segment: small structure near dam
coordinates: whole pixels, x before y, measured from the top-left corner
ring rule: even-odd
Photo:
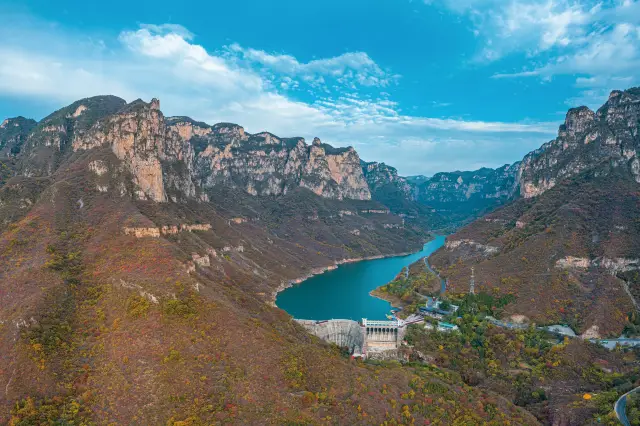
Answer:
[[[360,322],[349,320],[331,320],[321,321],[296,319],[307,331],[328,342],[333,343],[341,347],[347,347],[353,356],[376,358],[383,358],[396,357],[398,348],[406,332],[406,325],[402,320],[384,321],[375,321],[364,319]]]

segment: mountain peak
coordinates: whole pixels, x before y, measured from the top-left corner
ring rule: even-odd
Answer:
[[[571,108],[566,115],[564,124],[561,128],[560,132],[566,132],[567,134],[574,135],[583,132],[586,128],[592,124],[595,118],[595,112],[585,106],[581,106],[576,108]]]

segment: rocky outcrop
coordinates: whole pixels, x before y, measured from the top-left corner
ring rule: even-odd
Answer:
[[[453,224],[467,221],[503,204],[517,196],[518,180],[517,180],[520,162],[494,169],[484,168],[474,171],[437,173],[433,177],[421,179],[415,188],[415,196],[418,201],[429,206],[446,217]]]
[[[607,271],[612,275],[615,275],[621,272],[626,272],[640,269],[640,259],[634,258],[612,258],[602,257],[591,259],[581,257],[567,256],[556,261],[556,267],[562,269],[568,269],[585,270],[592,267],[597,268],[601,268]]]
[[[21,117],[5,119],[0,125],[0,157],[14,156],[19,153],[22,146],[31,131],[38,123],[34,120]]]
[[[197,122],[187,117],[167,117],[166,122],[169,128],[177,133],[183,141],[189,141],[195,136],[202,137],[211,133],[211,127],[205,123],[201,122]]]
[[[416,186],[408,182],[406,178],[399,176],[396,169],[383,163],[371,162],[362,162],[362,169],[373,198],[385,204],[393,206],[401,206],[407,202],[415,201],[416,197]],[[401,207],[396,210],[404,210]]]
[[[123,231],[125,235],[132,235],[138,238],[150,237],[157,238],[163,235],[173,235],[181,232],[208,231],[212,229],[211,224],[182,224],[178,225],[168,225],[160,227],[124,227]]]
[[[566,180],[588,170],[603,168],[597,173],[605,173],[611,167],[627,170],[640,184],[640,159],[636,156],[640,146],[638,123],[640,116],[640,88],[633,88],[625,91],[613,91],[605,104],[596,112],[584,107],[570,109],[558,132],[558,137],[526,155],[522,161],[496,169],[483,168],[474,172],[461,172],[439,173],[430,178],[412,180],[418,200],[450,218],[454,222],[467,220],[499,206],[517,197],[530,198],[538,196]]]
[[[321,143],[317,138],[312,146],[308,146],[302,138],[281,139],[276,136],[266,132],[253,135],[246,134],[240,126],[228,124],[214,126],[209,134],[196,137],[194,144],[207,147],[197,155],[194,168],[197,184],[203,188],[210,188],[220,185],[238,187],[253,195],[272,196],[282,195],[296,187],[304,187],[323,197],[338,199],[348,198],[352,199],[369,200],[371,196],[360,166],[360,158],[353,148],[345,148],[337,149]]]
[[[640,183],[640,163],[637,158],[637,153],[640,143],[638,132],[638,120],[640,116],[640,89],[635,88],[624,91],[613,91],[608,100],[596,113],[585,107],[574,108],[568,111],[563,125],[561,125],[556,139],[545,144],[539,149],[528,154],[523,160],[519,180],[521,196],[525,198],[535,197],[555,186],[560,182],[587,170],[597,167],[625,167]]]
[[[177,134],[168,134],[162,115],[159,109],[159,102],[155,98],[149,105],[139,100],[130,104],[119,112],[100,121],[87,132],[75,138],[73,142],[73,150],[85,150],[103,146],[109,146],[115,155],[129,167],[137,187],[136,194],[139,199],[148,199],[158,202],[163,202],[167,200],[163,179],[162,167],[160,161],[164,156],[165,145],[172,146],[180,143]]]
[[[315,138],[308,154],[305,164],[302,164],[302,172],[300,182],[300,186],[310,189],[316,194],[330,198],[341,199],[345,198],[367,200],[371,198],[371,194],[360,165],[360,159],[353,147],[337,149],[322,143],[319,139]]]
[[[116,97],[104,96],[80,100],[52,114],[36,125],[33,121],[20,124],[19,119],[5,120],[0,129],[0,151],[25,143],[26,149],[22,161],[22,174],[29,176],[47,176],[54,172],[61,161],[73,152],[102,148],[109,148],[131,174],[134,186],[131,194],[137,198],[159,202],[193,199],[207,200],[206,190],[220,185],[240,188],[252,195],[280,196],[295,188],[304,187],[325,198],[369,200],[371,195],[360,165],[360,158],[353,148],[334,148],[317,140],[309,147],[302,138],[281,138],[267,132],[248,135],[241,126],[229,123],[220,123],[213,126],[184,117],[163,117],[158,100],[154,99],[148,104],[139,99],[129,104]],[[104,167],[96,168],[96,162],[88,166],[95,175],[102,176]],[[109,188],[108,182],[100,182],[99,188]],[[17,133],[13,127],[23,129]]]
[[[451,251],[459,248],[466,247],[470,248],[473,250],[480,252],[485,255],[492,255],[500,252],[498,247],[483,244],[467,239],[461,239],[459,240],[447,240],[445,244],[445,249]]]
[[[383,190],[386,186],[392,186],[403,194],[409,199],[413,199],[414,193],[414,186],[409,183],[406,178],[399,176],[396,168],[389,166],[384,163],[372,162],[362,162],[363,171],[369,187],[372,192]]]
[[[19,173],[26,176],[49,176],[53,174],[62,160],[70,153],[75,139],[84,137],[96,122],[103,118],[115,113],[127,104],[124,100],[114,96],[97,96],[80,100],[51,114],[43,119],[31,130],[20,151],[21,155]]]

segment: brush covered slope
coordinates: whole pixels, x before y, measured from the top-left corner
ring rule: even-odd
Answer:
[[[512,295],[493,295],[483,291],[475,294],[448,294],[439,301],[437,314],[425,317],[426,324],[409,325],[406,339],[409,344],[402,347],[403,354],[409,359],[429,363],[441,368],[457,372],[469,386],[495,392],[535,415],[541,423],[552,425],[618,425],[612,405],[622,395],[637,386],[640,378],[640,362],[638,350],[610,350],[585,340],[567,337],[538,328],[517,324],[512,328],[497,325],[494,318],[503,318],[516,298]],[[371,293],[404,308],[397,314],[405,317],[424,305],[427,296],[438,296],[441,283],[421,259],[408,267],[391,282],[375,290]],[[439,327],[441,321],[455,324],[458,328],[455,333]],[[522,321],[522,316],[511,321]]]
[[[379,202],[371,201],[355,150],[335,150],[318,142],[312,146],[267,134],[247,135],[236,125],[209,126],[184,118],[164,120],[157,101],[128,103],[112,97],[85,98],[53,114],[26,132],[11,155],[15,172],[0,189],[0,423],[19,424],[382,424],[438,423],[447,424],[537,424],[537,419],[498,396],[466,386],[457,374],[426,366],[374,365],[348,359],[340,350],[309,335],[284,312],[271,306],[276,289],[286,282],[340,259],[416,250],[427,237],[424,230],[406,223]]]
[[[449,279],[451,291],[467,292],[471,267],[475,268],[476,288],[499,295],[512,294],[517,298],[507,309],[507,314],[523,315],[540,324],[566,323],[584,337],[619,336],[627,324],[629,313],[637,309],[638,281],[636,272],[640,266],[640,227],[637,219],[640,200],[640,161],[637,156],[640,140],[637,132],[640,115],[640,92],[635,88],[623,92],[614,91],[607,102],[595,113],[584,107],[570,110],[557,138],[525,157],[522,163],[519,182],[522,198],[474,222],[448,238],[445,247],[433,255],[430,262]]]

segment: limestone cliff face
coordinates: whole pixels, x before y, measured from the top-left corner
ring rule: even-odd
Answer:
[[[480,200],[508,198],[514,194],[519,163],[505,165],[497,169],[491,169],[485,168],[470,172],[456,172],[438,173],[421,186],[419,195],[422,200],[433,203],[464,202],[476,199]]]
[[[14,156],[19,153],[22,146],[26,140],[29,134],[38,123],[34,120],[21,117],[12,118],[6,119],[0,124],[0,157]]]
[[[363,162],[362,164],[363,172],[366,178],[369,187],[372,192],[383,190],[389,186],[400,192],[409,199],[415,199],[415,185],[410,184],[407,179],[398,175],[397,169],[384,163],[372,162]]]
[[[31,130],[28,136],[20,148],[21,158],[19,170],[20,174],[28,176],[48,176],[54,173],[61,161],[71,150],[71,146],[74,139],[83,135],[100,119],[116,112],[127,104],[124,100],[114,96],[97,96],[80,100],[51,114],[40,121]]]
[[[353,148],[335,149],[316,140],[310,148],[302,138],[290,138],[282,139],[267,132],[249,135],[238,125],[225,124],[212,126],[210,134],[195,138],[193,144],[204,149],[196,155],[194,171],[200,186],[206,188],[218,185],[228,185],[240,188],[253,195],[281,196],[296,187],[304,187],[323,197],[339,199],[348,198],[365,200],[371,197],[367,184],[360,167],[360,159]]]
[[[564,124],[560,126],[557,138],[543,145],[538,149],[526,155],[522,161],[496,169],[483,169],[473,172],[461,172],[439,173],[415,185],[418,200],[451,217],[467,220],[519,196],[529,198],[537,196],[554,187],[559,183],[584,171],[598,169],[598,173],[606,173],[610,167],[625,169],[640,183],[640,160],[637,155],[640,144],[638,132],[640,113],[640,89],[634,88],[624,91],[613,91],[605,104],[595,113],[585,106],[568,110]]]
[[[558,182],[576,175],[585,170],[602,165],[627,168],[640,183],[640,163],[637,157],[637,152],[640,142],[638,135],[638,120],[640,116],[640,89],[635,88],[624,91],[613,91],[608,100],[596,113],[585,107],[571,109],[567,114],[564,125],[560,126],[557,138],[545,144],[539,149],[527,155],[523,160],[519,178],[520,194],[526,198],[534,197],[555,186]]]
[[[184,117],[172,117],[165,119],[159,108],[159,101],[154,99],[148,104],[140,100],[127,105],[116,112],[102,117],[81,131],[68,132],[68,127],[51,125],[41,126],[40,133],[49,133],[54,136],[39,139],[40,145],[54,146],[60,151],[70,140],[73,152],[108,146],[132,174],[136,198],[163,202],[169,200],[177,201],[195,197],[206,199],[206,189],[221,185],[238,187],[253,195],[268,196],[282,195],[297,187],[304,187],[323,197],[339,199],[347,198],[366,200],[372,198],[361,168],[359,156],[353,148],[336,149],[317,140],[309,147],[302,138],[280,138],[268,132],[248,135],[241,126],[222,122],[213,126]],[[67,118],[81,117],[92,109],[82,104],[65,108]]]
[[[167,136],[167,130],[162,115],[159,110],[159,102],[154,99],[149,105],[141,101],[134,102],[115,114],[100,121],[87,132],[75,138],[73,142],[73,150],[85,150],[103,146],[109,146],[118,159],[122,160],[130,169],[137,187],[136,194],[140,199],[150,199],[157,202],[163,202],[167,199],[164,187],[162,170],[160,159],[164,157],[165,145],[175,148],[171,140]]]
[[[308,159],[304,166],[300,182],[300,186],[310,189],[315,193],[322,196],[339,199],[346,198],[365,200],[371,199],[371,194],[360,164],[360,159],[353,147],[337,149],[323,143],[316,137],[309,150]]]
[[[444,215],[453,223],[464,222],[503,204],[517,196],[518,183],[517,179],[520,163],[509,164],[496,169],[484,168],[475,171],[465,172],[452,172],[438,173],[432,177],[421,181],[415,185],[416,198],[422,203],[427,205]]]

